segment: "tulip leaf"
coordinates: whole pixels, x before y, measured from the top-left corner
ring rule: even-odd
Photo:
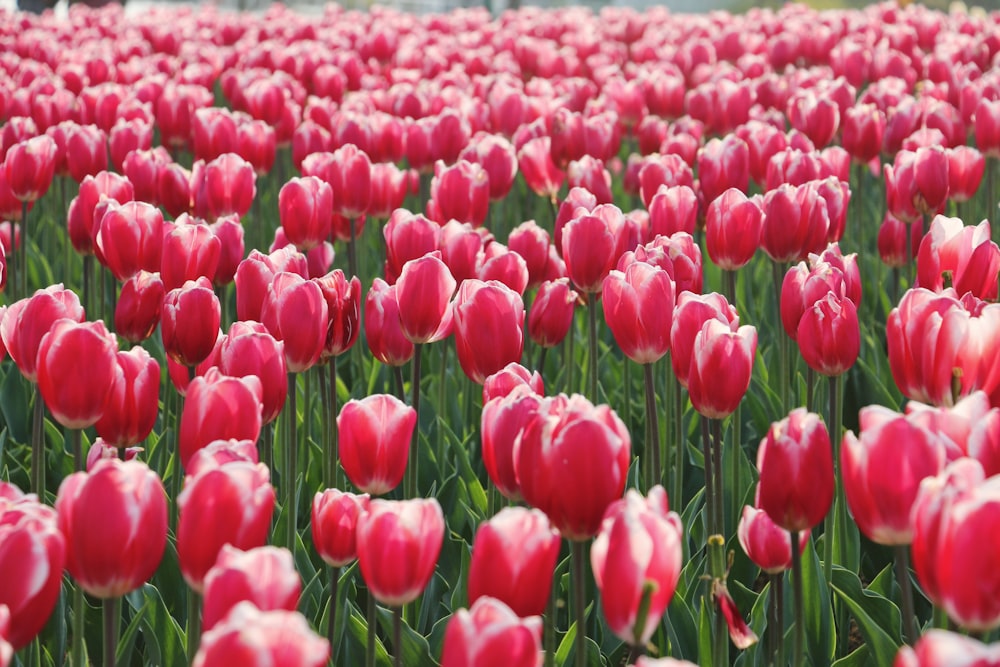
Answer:
[[[136,641],[141,631],[141,624],[146,612],[147,607],[143,606],[133,614],[127,625],[122,631],[120,635],[117,647],[115,661],[117,665],[134,663],[133,657]]]
[[[872,662],[868,645],[862,645],[848,655],[834,662],[832,667],[864,667]]]
[[[805,551],[802,556],[802,568],[804,607],[802,620],[805,624],[806,634],[806,648],[813,665],[824,665],[829,663],[833,655],[835,644],[835,632],[832,620],[832,609],[829,588],[823,577],[823,573],[813,540],[808,540]]]
[[[27,443],[30,436],[30,429],[29,422],[31,415],[29,396],[30,390],[17,367],[10,364],[0,388],[0,409],[6,422],[9,435],[15,442]]]
[[[417,633],[404,619],[401,623],[402,655],[402,663],[408,667],[435,667],[438,663],[431,657],[429,644],[426,638]],[[378,622],[383,631],[387,636],[391,637],[393,630],[393,610],[379,606],[377,610]],[[394,652],[397,647],[391,647]]]
[[[847,605],[870,649],[874,665],[887,665],[891,664],[901,643],[900,635],[901,617],[898,607],[889,599],[870,590],[863,589],[857,574],[835,565],[833,573],[833,589],[837,596]]]
[[[714,663],[713,658],[712,644],[713,616],[710,610],[711,604],[707,597],[702,597],[700,601],[699,626],[698,629],[698,664],[702,667],[713,667]]]
[[[574,665],[576,653],[575,649],[576,641],[577,624],[575,621],[570,625],[569,629],[563,637],[557,649],[554,657],[556,667],[561,667],[564,665]],[[588,667],[601,665],[605,664],[598,645],[592,638],[586,636],[585,641],[587,656],[586,663]]]
[[[348,634],[343,638],[351,641],[343,641],[341,645],[341,659],[334,664],[355,665],[365,664],[365,657],[368,633],[368,627],[361,612],[352,604],[348,604],[344,611],[348,615],[347,624]],[[391,667],[392,662],[382,640],[376,637],[375,646],[375,657],[377,667]]]
[[[186,664],[184,633],[177,621],[172,617],[158,589],[150,584],[146,584],[125,596],[127,603],[141,618],[141,631],[147,652],[146,663],[159,665],[165,667],[181,666]]]
[[[835,499],[834,507],[830,510],[835,512],[835,527],[833,531],[833,554],[846,554],[846,561],[841,562],[835,557],[833,562],[842,566],[851,571],[858,571],[860,567],[861,554],[860,533],[857,525],[849,516],[845,517],[841,514],[849,511],[842,496]]]
[[[683,597],[675,595],[668,608],[664,617],[668,646],[662,647],[661,654],[668,654],[679,658],[692,659],[696,656],[698,649],[696,639],[698,635],[693,612]]]

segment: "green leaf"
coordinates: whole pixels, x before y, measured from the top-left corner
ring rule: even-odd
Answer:
[[[675,596],[668,608],[665,617],[666,632],[670,646],[665,647],[661,654],[668,654],[678,658],[693,660],[699,651],[696,639],[698,635],[693,610],[681,596]]]
[[[437,664],[430,654],[430,648],[427,639],[412,629],[406,621],[402,619],[401,624],[402,656],[402,664],[408,667],[435,667]],[[377,613],[379,625],[387,636],[392,637],[394,611],[378,606]],[[397,650],[396,646],[392,648],[393,652]]]
[[[713,667],[712,646],[712,632],[713,618],[710,609],[710,603],[707,598],[701,597],[698,633],[698,664],[702,667]]]
[[[3,414],[10,437],[17,442],[26,443],[30,436],[30,388],[17,367],[11,364],[8,368],[7,373],[0,385],[0,410]]]
[[[848,655],[835,661],[832,667],[863,667],[870,663],[870,652],[867,645],[862,645]]]
[[[809,540],[802,558],[802,568],[804,607],[801,621],[805,622],[806,636],[806,649],[813,665],[824,665],[829,663],[834,654],[835,640],[829,589],[823,577],[822,570],[813,540]]]
[[[163,600],[159,590],[151,584],[147,584],[125,596],[127,603],[137,614],[141,613],[141,631],[146,647],[146,664],[154,664],[169,667],[186,665],[184,633],[177,621],[172,617]]]
[[[869,590],[864,590],[857,575],[843,568],[834,566],[832,588],[837,596],[847,605],[870,649],[875,665],[887,665],[891,664],[901,643],[900,632],[900,611],[891,600]]]
[[[347,625],[348,633],[344,636],[351,641],[344,641],[341,647],[341,659],[335,664],[354,665],[360,665],[365,664],[365,657],[368,633],[368,626],[361,613],[353,604],[349,604],[345,612],[349,611]],[[375,648],[375,659],[377,667],[391,667],[392,662],[381,640],[376,637]]]

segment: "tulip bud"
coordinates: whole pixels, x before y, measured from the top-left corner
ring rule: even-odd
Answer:
[[[223,376],[217,369],[211,369],[202,377],[195,377],[188,386],[178,434],[179,449],[181,464],[186,468],[194,453],[211,442],[230,438],[257,441],[262,423],[262,384],[255,375],[241,378]]]
[[[129,447],[140,443],[152,432],[159,410],[160,365],[142,348],[137,346],[128,351],[119,351],[116,355],[116,362],[119,369],[107,398],[102,415],[95,425],[98,435],[110,445],[116,447]]]
[[[202,629],[206,632],[224,619],[233,607],[242,602],[249,601],[262,612],[278,610],[295,611],[298,605],[301,583],[290,551],[269,546],[257,547],[244,551],[227,544],[223,546],[215,563],[205,576],[204,585],[204,602],[202,610]]]
[[[508,364],[520,361],[523,350],[523,333],[524,307],[520,295],[498,281],[483,282],[478,280],[467,280],[462,283],[454,303],[453,316],[456,349],[462,370],[475,382],[482,384],[488,376],[499,371]]]
[[[749,506],[744,506],[737,530],[738,541],[750,560],[768,574],[778,574],[792,568],[791,540],[789,532],[774,523],[765,511]],[[809,535],[809,531],[801,531],[800,536],[800,552],[804,551]]]
[[[339,455],[346,474],[353,484],[366,493],[381,495],[389,492],[401,482],[406,468],[412,434],[416,424],[416,412],[394,396],[382,394],[369,396],[361,400],[351,400],[344,405],[337,419]]]
[[[55,322],[49,332],[41,339],[37,353],[38,386],[41,396],[55,419],[67,429],[82,429],[93,425],[101,418],[109,395],[120,371],[116,361],[117,343],[114,335],[109,333],[102,322],[76,322],[70,319],[62,319]]]
[[[401,366],[410,360],[414,353],[414,344],[404,336],[396,296],[396,285],[389,285],[377,277],[365,298],[365,323],[364,332],[367,345],[373,356],[381,363],[392,366]]]
[[[370,499],[368,494],[357,495],[335,489],[329,489],[317,493],[313,499],[311,529],[314,547],[325,562],[332,567],[338,568],[347,565],[357,558],[357,541],[356,537],[357,523],[362,513],[367,511]]]
[[[225,664],[246,664],[295,665],[299,667],[321,667],[327,663],[331,648],[329,642],[312,631],[306,618],[298,612],[283,610],[261,611],[251,601],[237,603],[226,616],[203,635],[193,662],[193,667],[206,667]]]
[[[717,319],[708,319],[694,338],[689,371],[687,376],[688,390],[693,406],[703,416],[714,419],[721,419],[734,412],[749,387],[756,352],[757,332],[754,327],[745,324],[735,331],[727,324]]]
[[[396,285],[397,303],[399,307],[399,318],[402,330],[407,339],[416,344],[430,343],[441,339],[451,333],[452,323],[452,311],[451,298],[457,284],[448,268],[441,259],[438,252],[430,253],[419,259],[410,261],[405,264]]]
[[[579,297],[577,293],[570,288],[568,277],[542,282],[529,310],[528,325],[529,336],[536,344],[545,347],[553,347],[561,342],[566,336],[572,323],[576,303]]]
[[[541,659],[541,644],[542,624],[540,616],[521,617],[501,601],[491,597],[482,597],[472,603],[470,609],[459,609],[449,621],[445,633],[441,663],[442,667],[461,667],[471,665],[480,665],[496,660],[508,667],[537,667]]]
[[[604,281],[602,299],[605,318],[617,343],[627,357],[640,364],[653,363],[668,352],[670,340],[669,336],[674,308],[675,288],[673,282],[667,272],[660,268],[643,262],[634,262],[623,271],[612,271]]]
[[[188,281],[181,287],[169,291],[164,298],[161,316],[161,334],[166,354],[175,361],[187,366],[194,366],[205,360],[212,351],[218,337],[221,318],[221,305],[207,278],[202,278],[197,281]]]

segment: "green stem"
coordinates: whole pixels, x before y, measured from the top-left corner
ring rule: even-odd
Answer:
[[[550,582],[550,593],[545,612],[543,630],[544,667],[554,667],[555,662],[554,659],[556,648],[556,620],[555,616],[558,602],[558,595],[557,588],[555,584],[555,573]]]
[[[80,584],[74,581],[73,598],[73,610],[72,631],[73,635],[72,648],[72,663],[73,667],[86,667],[85,652],[85,629],[86,601],[84,597],[84,592]]]
[[[571,557],[573,585],[572,585],[574,616],[576,624],[575,651],[575,667],[587,667],[586,656],[586,615],[585,608],[586,600],[585,585],[585,574],[587,551],[587,544],[583,541],[572,541],[571,546]]]
[[[912,585],[909,573],[908,545],[897,545],[894,550],[897,581],[900,587],[901,595],[901,611],[903,618],[903,642],[911,645],[918,639],[918,631],[916,626]]]
[[[671,502],[680,508],[684,508],[683,499],[684,471],[687,443],[683,427],[684,396],[682,386],[674,374],[670,372],[671,377],[668,381],[673,388],[673,421],[675,444],[675,456],[673,482],[673,487],[670,497]]]
[[[644,372],[646,403],[646,418],[649,434],[646,445],[646,458],[644,465],[647,470],[646,480],[648,489],[659,483],[662,473],[662,468],[659,435],[658,417],[656,407],[656,401],[653,371],[653,364],[645,364],[643,368]]]
[[[262,441],[260,449],[260,454],[261,462],[265,464],[269,469],[273,469],[274,456],[273,452],[274,444],[274,423],[263,426]]]
[[[574,371],[576,367],[575,350],[576,324],[574,320],[567,333],[567,337],[563,342],[564,357],[565,379],[564,391],[567,393],[573,393],[575,384]]]
[[[200,642],[201,626],[200,611],[201,613],[200,596],[193,589],[187,588],[187,619],[186,634],[188,663],[192,665]]]
[[[414,430],[410,445],[409,457],[404,480],[404,494],[407,499],[417,498],[418,494],[418,449],[420,406],[421,354],[423,345],[415,344],[411,369],[412,373],[411,383],[412,401],[412,406],[417,416],[417,426]]]
[[[397,605],[393,610],[393,639],[394,667],[403,667],[402,656],[402,640],[401,642],[402,633],[401,629],[402,623],[402,609]]]
[[[120,598],[108,598],[103,600],[103,631],[104,653],[104,663],[105,667],[115,667],[116,663],[116,655],[118,640],[118,632],[119,628],[118,623]]]
[[[286,533],[286,546],[294,555],[296,541],[297,519],[296,487],[297,467],[297,418],[296,377],[294,373],[288,373],[288,399],[286,421],[287,431],[285,439],[285,469],[283,482],[285,483],[285,507],[287,516]]]
[[[597,374],[598,370],[597,309],[597,294],[590,294],[588,302],[589,344],[589,351],[588,360],[589,364],[588,377],[589,384],[588,391],[589,395],[588,398],[596,404],[598,401],[598,382]]]
[[[718,533],[716,522],[716,514],[715,505],[717,497],[714,486],[715,482],[715,476],[713,468],[713,460],[711,439],[709,431],[709,419],[700,415],[700,424],[704,459],[705,495],[705,522],[706,532],[710,536]]]
[[[356,243],[356,219],[352,218],[350,221],[350,239],[348,243],[348,265],[351,276],[358,276],[358,265]]]
[[[38,385],[35,384],[31,442],[32,493],[37,494],[40,502],[45,502],[45,491],[46,475],[45,466],[46,462],[44,432],[44,402]]]
[[[719,419],[712,419],[709,424],[712,435],[713,470],[715,477],[714,486],[716,495],[714,500],[716,515],[715,521],[716,533],[725,537],[724,503],[725,495],[723,480],[722,451],[722,437],[721,430],[723,422]]]
[[[799,532],[789,530],[791,541],[793,580],[793,596],[795,625],[793,649],[793,667],[802,667],[804,663],[805,615],[803,591],[803,580]]]
[[[770,633],[773,637],[776,651],[776,658],[774,664],[782,666],[785,665],[784,656],[785,652],[784,639],[784,573],[779,573],[771,576],[773,583],[770,596],[774,609],[772,620],[773,625]]]
[[[336,636],[336,631],[338,600],[338,590],[339,584],[340,568],[336,567],[329,567],[330,587],[330,600],[327,635],[331,650],[331,663],[335,662],[335,657],[337,653],[335,640]]]
[[[393,366],[393,375],[395,386],[396,395],[401,400],[405,400],[405,382],[403,372],[401,366]]]
[[[375,667],[376,661],[376,601],[369,587],[368,593],[367,612],[367,638],[366,667]]]
[[[780,324],[780,317],[776,317],[779,342],[779,395],[781,402],[782,413],[789,408],[789,379],[790,357],[790,340]],[[772,262],[772,273],[776,299],[775,304],[777,311],[775,315],[780,315],[781,290],[784,272],[782,265],[777,262]]]
[[[539,346],[539,351],[535,367],[538,372],[544,377],[544,367],[547,354],[548,348],[543,346]]]
[[[437,383],[438,391],[436,411],[439,417],[436,423],[437,449],[437,464],[439,472],[444,475],[444,461],[446,454],[446,449],[445,444],[446,440],[444,432],[446,381],[448,377],[447,368],[448,352],[449,346],[446,344],[441,344],[441,357]]]
[[[29,296],[27,254],[29,238],[28,211],[28,201],[23,201],[22,206],[21,243],[19,248],[22,286],[18,294],[22,297]],[[13,246],[14,232],[12,224],[12,244]]]
[[[813,413],[815,404],[816,374],[814,369],[807,366],[805,383],[806,385],[806,410]]]
[[[327,416],[328,436],[326,440],[326,451],[324,455],[323,478],[325,488],[338,488],[338,481],[337,463],[339,455],[338,450],[338,431],[336,421],[338,410],[337,381],[337,356],[330,357],[328,373],[329,373],[328,383],[321,383],[321,387],[326,387],[328,394],[324,403],[327,408]]]

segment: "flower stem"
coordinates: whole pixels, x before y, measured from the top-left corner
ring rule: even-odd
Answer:
[[[586,598],[585,589],[586,543],[582,541],[572,541],[571,546],[572,578],[573,582],[572,588],[574,613],[576,624],[575,651],[575,667],[587,667],[586,656],[586,614],[585,610]]]
[[[348,242],[348,268],[351,276],[358,276],[358,267],[356,243],[356,219],[352,218],[350,221],[350,238]]]
[[[408,499],[416,498],[418,494],[418,450],[420,403],[421,353],[423,345],[415,344],[411,369],[412,373],[411,385],[412,399],[412,406],[417,416],[417,426],[414,430],[410,445],[409,457],[404,480],[404,496]]]
[[[46,480],[45,469],[46,459],[45,455],[44,428],[44,402],[38,385],[35,384],[31,442],[31,448],[32,492],[37,494],[40,502],[45,502],[45,484]]]
[[[321,386],[328,387],[329,394],[326,398],[328,435],[326,442],[327,450],[324,455],[323,464],[323,482],[325,488],[339,488],[338,483],[337,465],[338,455],[338,431],[336,421],[338,411],[337,382],[337,356],[332,356],[329,361],[328,378],[328,383],[321,382]]]
[[[646,478],[647,490],[658,483],[662,474],[662,468],[659,435],[659,431],[653,371],[653,364],[645,364],[643,367],[644,373],[646,401],[646,420],[648,427],[648,436],[646,446],[646,459],[644,463],[646,470]]]
[[[717,533],[715,521],[716,517],[715,507],[716,493],[714,488],[715,480],[711,442],[708,419],[700,415],[700,423],[702,438],[704,461],[705,493],[705,523],[706,531],[709,536]]]
[[[286,421],[287,431],[285,440],[286,444],[284,481],[285,485],[285,507],[287,516],[286,533],[286,547],[294,554],[295,550],[297,523],[296,482],[297,472],[297,420],[296,377],[294,373],[288,373],[288,399]]]
[[[393,641],[394,667],[403,667],[402,656],[402,640],[401,642],[402,633],[401,629],[402,623],[402,612],[401,607],[396,606],[393,611]]]
[[[337,617],[339,578],[340,572],[340,567],[328,567],[330,582],[330,601],[327,632],[327,637],[330,644],[331,656],[331,661],[335,661],[336,651],[335,641]]]
[[[103,600],[103,631],[104,653],[104,663],[105,667],[115,667],[119,627],[118,623],[120,598],[107,598]]]
[[[86,604],[82,587],[76,582],[74,582],[73,597],[73,610],[72,631],[73,635],[72,648],[72,663],[73,667],[85,667],[86,663],[85,656],[85,626]]]
[[[675,449],[675,456],[673,482],[673,488],[670,495],[671,502],[682,508],[684,507],[683,502],[684,469],[687,445],[687,439],[683,429],[684,396],[683,389],[675,375],[671,372],[671,377],[669,381],[673,389],[673,405],[672,424],[674,429]]]
[[[187,651],[188,663],[192,664],[200,642],[201,625],[200,614],[200,597],[197,592],[190,588],[187,589],[187,624],[186,629]]]
[[[781,402],[782,413],[789,408],[789,395],[790,340],[780,325],[780,316],[775,321],[779,322],[778,328],[779,348],[779,365],[778,369],[779,379],[779,395]],[[776,316],[780,315],[781,290],[784,274],[782,265],[775,261],[772,265],[772,271],[776,302]]]
[[[588,398],[595,403],[599,402],[598,395],[598,381],[597,374],[598,370],[597,309],[597,294],[590,294],[588,302],[589,342],[589,351],[588,360],[589,364],[588,377],[589,384],[588,391],[589,395]]]
[[[375,626],[376,622],[376,602],[370,588],[368,591],[367,614],[367,638],[366,667],[375,667],[376,661],[376,630]]]
[[[553,576],[553,580],[550,584],[550,594],[545,613],[543,631],[544,667],[554,667],[556,625],[557,589],[554,582],[555,576]]]
[[[21,287],[18,293],[20,297],[29,297],[27,253],[29,237],[28,212],[28,202],[23,200],[22,205],[21,236],[21,242],[19,250],[20,255],[19,260],[21,271],[20,277],[22,282]],[[14,242],[15,236],[12,224],[11,234],[12,246],[17,246]],[[17,247],[14,252],[18,252]]]
[[[804,637],[805,633],[804,618],[803,578],[800,548],[800,539],[798,531],[790,531],[792,557],[794,604],[794,612],[795,624],[793,650],[793,667],[802,667],[804,663]]]
[[[712,419],[709,424],[712,435],[713,472],[715,476],[714,487],[715,496],[714,501],[716,515],[715,520],[715,533],[721,535],[725,540],[724,495],[722,456],[722,421],[718,419]]]
[[[895,554],[896,576],[901,592],[901,610],[903,618],[903,639],[905,643],[912,645],[918,638],[918,632],[916,626],[912,585],[909,574],[908,549],[907,545],[897,545],[894,550]]]

